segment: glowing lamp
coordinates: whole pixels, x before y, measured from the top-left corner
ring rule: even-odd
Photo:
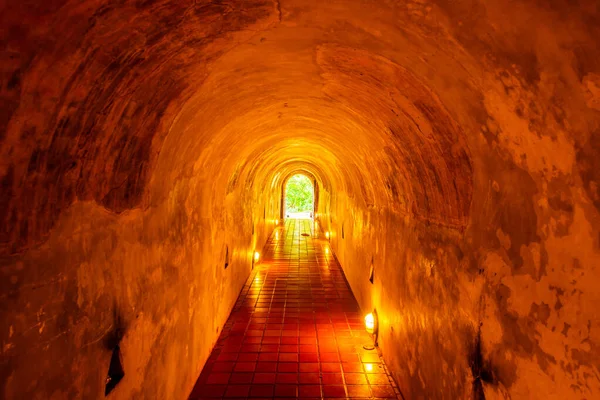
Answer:
[[[365,364],[365,368],[367,372],[372,372],[373,370],[373,364]]]
[[[374,313],[370,313],[365,316],[365,325],[366,329],[369,334],[373,334],[375,329],[375,318],[373,314]]]
[[[254,261],[257,262],[258,262],[260,258],[260,254],[257,250],[254,254]]]
[[[327,240],[328,239],[330,238],[330,233],[329,232],[325,232],[325,236]]]
[[[373,310],[373,312],[366,315],[364,319],[365,323],[365,328],[367,332],[372,336],[373,340],[373,345],[368,345],[362,346],[368,350],[373,350],[376,345],[377,347],[378,335],[378,330],[379,326],[378,319],[378,315],[376,310]]]
[[[279,219],[276,219],[275,221],[275,225],[279,225]]]

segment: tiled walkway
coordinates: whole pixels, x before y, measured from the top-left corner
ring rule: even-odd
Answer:
[[[263,255],[243,289],[214,349],[190,396],[190,400],[209,398],[262,398],[266,399],[293,398],[313,399],[344,398],[371,398],[394,399],[399,398],[392,379],[388,375],[376,351],[365,351],[361,345],[373,342],[364,330],[363,317],[345,279],[339,264],[331,254],[327,241],[321,236],[315,235],[312,220],[287,220],[284,228],[276,229],[266,246]]]

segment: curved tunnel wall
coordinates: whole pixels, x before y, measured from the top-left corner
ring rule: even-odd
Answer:
[[[380,343],[386,360],[406,398],[592,398],[600,393],[597,310],[600,255],[600,164],[600,12],[595,1],[538,3],[460,2],[351,2],[265,1],[236,2],[128,1],[102,4],[92,1],[1,4],[2,78],[0,133],[2,317],[2,394],[8,398],[101,398],[112,347],[120,342],[126,376],[111,395],[120,398],[184,398],[191,389],[248,274],[253,250],[261,248],[280,213],[281,180],[291,171],[306,170],[319,180],[319,218],[363,311],[376,307],[381,319]],[[371,264],[376,272],[373,285],[367,279]],[[226,248],[231,258],[224,268]]]

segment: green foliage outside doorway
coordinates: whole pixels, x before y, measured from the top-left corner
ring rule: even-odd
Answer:
[[[287,212],[295,213],[306,212],[312,212],[314,208],[314,191],[313,184],[307,176],[300,174],[298,174],[291,177],[288,181],[286,187],[286,194],[285,203]]]

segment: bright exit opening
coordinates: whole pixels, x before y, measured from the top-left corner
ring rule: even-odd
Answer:
[[[315,193],[313,184],[307,176],[301,174],[297,174],[289,178],[286,184],[285,191],[285,212],[286,218],[303,219],[312,218],[314,214],[314,201]]]

